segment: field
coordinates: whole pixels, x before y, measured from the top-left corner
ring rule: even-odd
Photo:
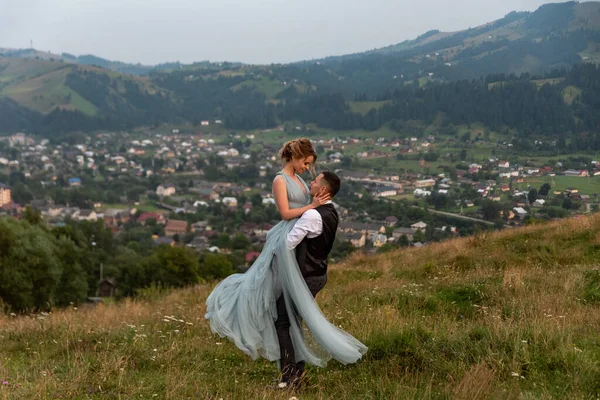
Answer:
[[[266,78],[262,77],[256,80],[252,79],[242,82],[230,88],[234,92],[244,88],[253,87],[257,90],[265,94],[268,98],[272,98],[277,94],[285,89],[285,87],[282,82],[273,80]]]
[[[61,63],[42,60],[37,60],[33,63],[31,60],[16,58],[0,58],[0,84],[12,82],[31,78],[45,74],[64,67]]]
[[[214,282],[165,294],[149,290],[141,300],[111,303],[93,308],[83,307],[26,316],[0,315],[0,382],[0,399],[290,399],[293,395],[302,399],[545,399],[557,398],[590,399],[600,395],[600,270],[600,214],[442,242],[419,249],[409,249],[373,256],[356,255],[341,264],[331,266],[328,285],[317,299],[327,318],[364,342],[370,350],[356,365],[343,366],[332,360],[325,369],[309,367],[310,386],[295,392],[276,392],[271,387],[278,373],[274,362],[251,361],[229,342],[212,335],[203,318],[206,298]]]
[[[102,207],[103,210],[112,209],[122,209],[135,208],[140,211],[143,212],[151,212],[161,209],[152,203],[142,203],[139,205],[114,204],[103,204]]]
[[[71,110],[78,109],[87,115],[94,116],[98,109],[91,103],[65,85],[66,76],[71,72],[71,68],[62,68],[35,78],[9,85],[2,90],[0,94],[10,97],[14,100],[27,107],[45,114],[52,112],[56,107]]]
[[[391,101],[369,101],[359,102],[355,101],[348,103],[352,112],[359,113],[363,115],[367,114],[371,109],[378,109],[382,107],[387,104],[391,103]]]
[[[543,177],[528,178],[522,183],[516,185],[518,185],[525,190],[528,184],[537,189],[545,183],[549,183],[551,185],[552,191],[557,190],[563,191],[568,188],[572,187],[578,189],[580,194],[586,194],[591,196],[595,193],[600,193],[600,177],[597,176],[593,177],[580,177],[558,176],[550,177],[552,176],[545,176]]]

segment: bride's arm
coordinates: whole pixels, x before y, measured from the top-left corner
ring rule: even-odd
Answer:
[[[306,206],[299,208],[290,208],[288,200],[285,179],[281,176],[276,176],[273,182],[273,193],[277,207],[283,220],[288,220],[299,217],[306,211],[318,207],[321,203],[320,199],[316,195],[313,199],[312,203]]]

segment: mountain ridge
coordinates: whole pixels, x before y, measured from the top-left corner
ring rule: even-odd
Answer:
[[[239,129],[267,128],[289,121],[317,124],[336,129],[375,129],[383,123],[408,118],[397,104],[389,104],[393,97],[410,100],[410,118],[421,119],[432,112],[417,112],[419,98],[423,95],[417,88],[488,77],[489,82],[511,78],[492,76],[530,74],[537,75],[539,79],[565,77],[569,68],[584,63],[600,63],[600,2],[581,3],[569,2],[544,5],[534,12],[511,12],[500,19],[466,30],[450,33],[432,30],[412,40],[369,52],[290,64],[254,65],[202,62],[186,65],[177,63],[163,64],[148,73],[148,67],[114,62],[94,56],[76,56],[64,53],[57,59],[53,53],[13,49],[0,58],[0,106],[12,111],[19,107],[27,108],[17,115],[37,113],[40,120],[49,117],[63,130],[118,129],[145,124],[187,122],[195,123],[210,118],[223,120],[228,128]],[[13,130],[16,125],[32,131],[33,126],[24,118],[20,123],[3,124],[2,129]],[[146,75],[119,72],[114,70],[135,68],[146,68]],[[569,107],[580,107],[576,95],[567,102]],[[377,106],[368,108],[369,101],[376,101]],[[581,87],[576,86],[572,93],[581,93]],[[552,98],[563,98],[556,90]],[[563,117],[573,112],[562,109]],[[364,104],[350,106],[353,100]]]
[[[582,28],[587,29],[600,30],[600,2],[594,1],[582,2],[570,1],[565,3],[552,3],[544,4],[534,11],[512,11],[506,14],[503,18],[466,29],[456,31],[444,32],[437,29],[431,30],[420,35],[415,38],[371,50],[367,50],[338,56],[330,56],[294,62],[288,64],[309,63],[317,61],[329,61],[338,59],[353,58],[371,54],[383,54],[400,52],[435,43],[448,38],[463,35],[472,38],[473,43],[479,41],[483,38],[472,37],[472,33],[491,34],[487,36],[496,36],[508,33],[502,32],[502,28],[515,28],[515,24],[526,22],[529,27],[543,34],[556,28],[566,29],[570,31]],[[168,61],[153,65],[146,65],[139,63],[129,63],[105,58],[90,54],[75,55],[64,52],[60,53],[45,52],[31,48],[26,49],[4,48],[0,47],[0,56],[9,57],[37,58],[59,60],[87,65],[95,65],[123,73],[144,74],[205,63],[211,61],[198,61],[188,64]],[[571,8],[574,14],[567,27],[554,24],[544,28],[535,23],[536,18],[547,21],[547,15],[557,10],[564,11]],[[253,65],[239,62],[229,62],[238,65]],[[523,37],[523,32],[511,32],[518,36]],[[272,64],[253,64],[259,66],[274,65]],[[223,62],[212,62],[218,64]]]

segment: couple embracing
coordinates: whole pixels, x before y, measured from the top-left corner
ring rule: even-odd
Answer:
[[[308,186],[299,174],[314,168],[317,156],[309,139],[302,138],[287,142],[279,152],[284,166],[273,181],[273,194],[282,220],[268,232],[266,243],[260,255],[244,274],[234,274],[219,283],[207,299],[207,312],[205,317],[209,320],[212,331],[233,341],[239,349],[254,359],[260,356],[271,361],[278,361],[281,374],[280,388],[298,385],[303,380],[305,363],[323,367],[328,358],[333,358],[344,364],[356,362],[368,350],[363,344],[349,334],[327,321],[318,306],[314,298],[327,282],[327,258],[333,246],[338,224],[338,215],[331,201],[340,188],[340,180],[334,173],[326,171],[318,174]],[[309,333],[303,330],[302,321],[307,325]],[[315,340],[309,340],[308,334]]]

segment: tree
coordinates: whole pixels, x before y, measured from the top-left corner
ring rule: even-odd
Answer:
[[[29,222],[30,224],[35,225],[39,225],[42,221],[42,219],[40,211],[38,210],[33,209],[30,205],[27,205],[23,213],[23,219]]]
[[[57,246],[53,236],[40,226],[31,225],[27,222],[22,222],[12,219],[0,218],[0,297],[7,306],[16,311],[48,309],[53,305],[55,292],[62,273],[62,264],[57,256]]]
[[[235,272],[232,263],[223,255],[216,253],[207,253],[201,258],[199,272],[201,277],[208,280],[225,278]]]
[[[528,198],[529,203],[531,204],[535,202],[537,200],[538,194],[537,190],[535,188],[531,188],[533,189],[530,189],[527,196]]]
[[[424,241],[424,236],[425,238],[424,232],[420,229],[413,234],[413,243],[422,242]]]
[[[488,199],[486,199],[481,206],[481,210],[483,214],[484,219],[490,221],[498,219],[500,214],[501,206],[498,202]]]
[[[231,242],[232,251],[233,250],[243,250],[250,246],[250,240],[242,233],[237,233],[233,238]]]
[[[569,210],[573,208],[573,203],[571,199],[567,197],[563,200],[562,207],[563,208],[567,210]]]
[[[198,261],[192,251],[184,247],[173,247],[166,245],[158,247],[152,256],[147,259],[146,266],[147,270],[152,282],[168,287],[180,287],[198,282],[199,274],[199,268]]]
[[[547,196],[551,188],[551,185],[548,183],[544,183],[540,188],[538,192],[539,195],[544,197]]]
[[[57,257],[62,265],[62,273],[59,281],[57,285],[55,304],[59,306],[67,306],[70,304],[79,304],[85,301],[88,294],[88,283],[86,273],[82,266],[84,251],[75,244],[72,240],[65,236],[60,236],[57,240]]]
[[[396,247],[394,244],[390,243],[386,243],[377,249],[378,254],[379,253],[382,253],[389,252],[397,248]]]
[[[407,236],[408,235],[403,234],[399,239],[398,244],[402,247],[408,247],[409,245],[409,240]]]

